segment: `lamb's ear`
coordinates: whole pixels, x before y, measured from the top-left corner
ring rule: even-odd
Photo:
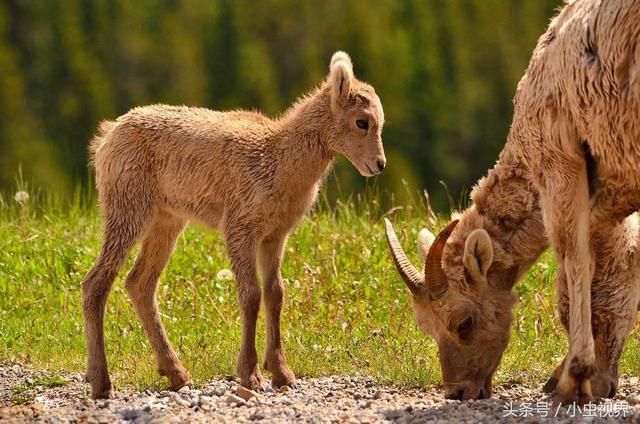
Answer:
[[[352,63],[350,58],[345,52],[337,51],[332,57],[330,64],[329,82],[331,86],[332,100],[333,103],[344,104],[348,97],[350,91],[353,74]]]
[[[486,282],[487,273],[493,261],[493,248],[490,237],[486,230],[482,229],[476,229],[470,233],[466,240],[463,258],[463,263],[472,278],[475,282]]]
[[[420,255],[422,259],[423,264],[425,263],[426,257],[433,242],[436,236],[427,229],[425,228],[420,231],[417,242]]]

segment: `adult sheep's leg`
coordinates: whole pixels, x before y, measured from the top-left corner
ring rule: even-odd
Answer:
[[[184,220],[173,216],[165,212],[158,212],[155,216],[143,239],[142,246],[134,265],[126,279],[125,285],[135,308],[136,312],[142,323],[143,328],[151,344],[157,359],[159,373],[168,377],[171,389],[176,390],[191,382],[191,377],[179,360],[169,341],[162,323],[157,303],[156,292],[159,277],[166,265],[174,248],[176,239],[183,229],[185,224]]]
[[[569,324],[569,352],[561,375],[555,390],[555,397],[561,401],[589,401],[592,397],[589,379],[595,370],[594,343],[591,326],[591,283],[593,272],[589,228],[590,210],[586,166],[583,161],[573,159],[559,164],[555,167],[558,173],[545,176],[545,186],[541,193],[545,221],[558,261],[564,268],[566,276],[570,315]]]
[[[628,243],[627,222],[603,226],[600,221],[591,221],[599,223],[596,228],[592,227],[591,238],[594,249],[598,253],[591,288],[592,328],[597,369],[590,379],[593,397],[614,397],[617,388],[618,378],[618,364],[627,336],[634,326],[637,312],[636,308],[638,296],[636,288],[635,272],[628,265],[627,253],[631,247]],[[569,304],[566,277],[563,267],[559,266],[555,283],[560,321],[568,334],[569,328]],[[543,390],[548,393],[554,390],[562,373],[565,360],[565,358],[553,371]]]
[[[242,386],[251,389],[260,389],[264,381],[259,369],[256,349],[255,345],[256,323],[260,305],[261,293],[256,274],[256,239],[248,234],[246,228],[239,226],[234,228],[227,225],[226,230],[227,248],[236,278],[237,284],[237,293],[242,320],[242,341],[237,366],[237,372],[240,378]]]
[[[569,331],[569,305],[566,280],[566,277],[562,263],[559,263],[554,284],[556,292],[557,306],[559,319],[567,334]],[[566,361],[566,354],[556,366],[552,372],[550,377],[543,387],[543,391],[546,393],[552,393],[555,389],[563,371],[564,365]]]
[[[146,218],[146,210],[133,208],[126,211],[118,211],[110,207],[108,202],[103,202],[105,210],[105,224],[103,241],[100,254],[94,266],[86,276],[82,283],[83,301],[83,314],[88,353],[86,379],[91,385],[91,397],[95,399],[109,397],[112,390],[112,386],[108,372],[104,341],[104,316],[107,298],[114,280],[128,254],[142,232]]]
[[[289,386],[295,385],[295,377],[288,367],[283,346],[281,342],[280,325],[280,316],[283,304],[285,290],[280,271],[281,262],[286,241],[286,235],[280,234],[262,240],[259,247],[259,262],[263,283],[263,291],[266,314],[266,329],[267,333],[265,354],[263,367],[272,373],[272,382],[274,387]]]

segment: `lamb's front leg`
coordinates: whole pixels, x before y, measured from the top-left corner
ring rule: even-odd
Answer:
[[[272,373],[272,382],[274,387],[295,386],[295,377],[288,367],[283,346],[281,342],[280,325],[280,314],[282,309],[285,290],[280,271],[281,262],[286,239],[286,233],[266,237],[259,246],[259,261],[263,282],[263,290],[266,313],[266,327],[267,333],[265,354],[263,367]]]
[[[242,338],[240,351],[237,364],[237,372],[240,378],[242,386],[254,390],[262,388],[264,380],[259,369],[256,349],[255,345],[256,323],[260,305],[261,293],[256,274],[256,246],[255,239],[246,235],[246,229],[227,228],[227,247],[231,260],[237,283],[237,294],[242,320]]]
[[[591,321],[591,282],[593,274],[593,263],[590,240],[590,213],[589,196],[586,169],[583,162],[578,161],[571,164],[563,163],[557,170],[562,170],[562,175],[546,175],[545,188],[542,192],[543,211],[548,232],[555,250],[557,259],[562,265],[566,274],[570,316],[569,323],[569,351],[554,394],[557,399],[563,402],[572,401],[585,402],[590,400],[592,396],[589,380],[595,369],[595,357]]]

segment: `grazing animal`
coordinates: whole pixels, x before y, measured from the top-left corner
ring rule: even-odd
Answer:
[[[175,242],[189,218],[222,231],[235,275],[242,322],[242,339],[237,369],[242,385],[255,390],[262,385],[255,344],[256,321],[262,296],[265,304],[267,336],[263,367],[272,373],[273,386],[293,385],[296,379],[287,365],[280,335],[280,315],[283,304],[284,289],[280,267],[288,233],[315,200],[320,186],[337,154],[345,155],[362,175],[369,177],[381,173],[386,163],[381,137],[384,121],[382,105],[373,87],[354,78],[350,57],[342,51],[332,56],[328,77],[321,86],[300,99],[277,119],[273,120],[259,113],[243,111],[219,112],[206,109],[157,105],[133,109],[113,122],[103,123],[92,143],[100,208],[104,219],[104,236],[98,260],[82,282],[84,319],[88,350],[87,377],[93,398],[108,397],[112,389],[105,354],[103,327],[105,305],[112,283],[134,244],[141,239],[142,247],[133,267],[126,279],[125,286],[157,358],[159,373],[168,377],[171,389],[177,390],[191,381],[190,375],[180,362],[165,333],[155,296],[158,279],[174,248]],[[262,292],[258,283],[257,268],[263,280]]]
[[[486,178],[480,180],[472,195],[473,204],[434,240],[426,260],[424,274],[419,273],[407,260],[389,223],[386,229],[396,265],[414,295],[414,306],[419,326],[438,341],[446,397],[461,399],[485,398],[491,395],[491,379],[507,344],[515,299],[510,289],[541,253],[546,234],[565,273],[569,307],[569,351],[554,391],[556,400],[585,402],[593,398],[589,379],[597,368],[591,322],[591,283],[595,266],[590,229],[590,222],[616,224],[640,208],[640,6],[640,2],[633,0],[608,1],[576,0],[568,3],[552,21],[546,33],[540,37],[524,77],[520,80],[514,99],[514,115],[507,142],[496,165]]]
[[[613,397],[616,393],[618,381],[618,363],[626,340],[636,323],[637,311],[640,300],[640,216],[633,214],[619,224],[610,224],[592,223],[591,238],[597,254],[595,258],[595,270],[591,287],[592,327],[597,368],[590,380],[593,397]],[[569,303],[565,273],[561,264],[554,283],[558,301],[558,312],[560,320],[567,332],[569,328]],[[422,229],[418,238],[418,249],[424,262],[435,237],[429,230]],[[551,377],[544,387],[545,392],[551,392],[555,387],[562,372],[564,360],[554,370]],[[539,240],[542,250],[547,246],[545,240]],[[540,210],[534,210],[533,214],[539,214]]]

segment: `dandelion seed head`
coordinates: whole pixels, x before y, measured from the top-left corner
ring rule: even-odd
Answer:
[[[222,269],[217,273],[216,278],[216,279],[220,281],[224,281],[233,280],[234,277],[233,272],[227,269]]]
[[[18,191],[15,195],[14,197],[15,201],[19,203],[23,203],[27,201],[28,200],[30,196],[29,195],[26,191]]]

